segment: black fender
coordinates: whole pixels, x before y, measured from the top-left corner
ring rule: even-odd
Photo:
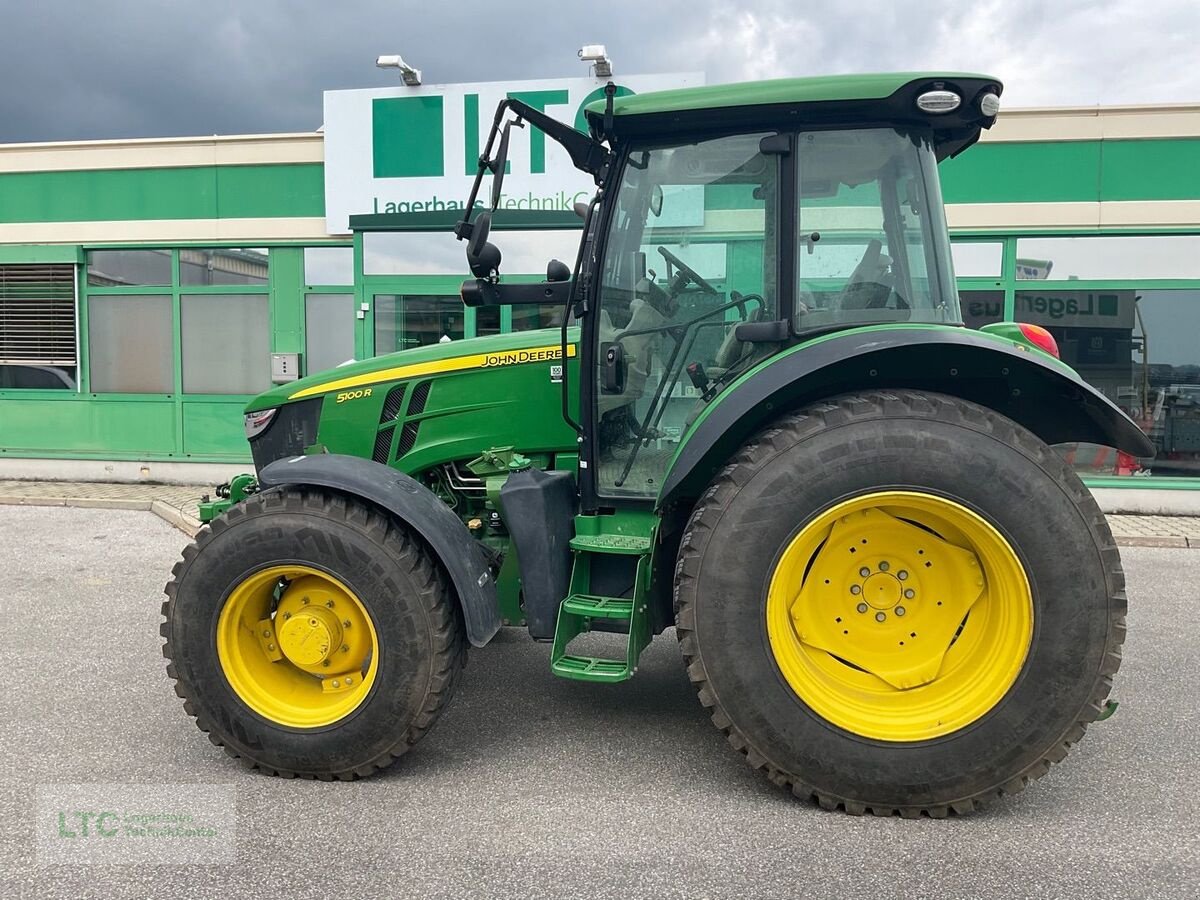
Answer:
[[[950,395],[986,406],[1026,427],[1046,443],[1085,442],[1113,447],[1140,458],[1154,456],[1155,447],[1137,425],[1107,397],[1083,381],[1069,366],[1012,340],[964,328],[917,326],[861,329],[827,335],[793,347],[759,364],[723,391],[697,419],[672,462],[657,500],[660,508],[676,501],[696,499],[737,448],[777,417],[803,404],[857,389],[910,388]]]
[[[495,584],[484,548],[473,538],[463,522],[430,490],[411,477],[393,468],[364,458],[332,453],[279,459],[258,472],[259,487],[266,489],[287,485],[305,485],[328,488],[353,496],[386,510],[415,531],[433,551],[450,577],[462,609],[468,638],[473,646],[482,647],[500,630],[501,622]]]

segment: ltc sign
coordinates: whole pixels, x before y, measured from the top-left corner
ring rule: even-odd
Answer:
[[[570,78],[535,81],[422,86],[324,92],[324,169],[327,232],[340,235],[349,232],[348,217],[353,214],[415,212],[461,208],[467,198],[479,155],[500,100],[511,96],[586,131],[582,109],[589,102],[601,98],[606,79]],[[574,168],[565,152],[536,128],[529,126],[513,132],[501,208],[569,210],[576,201],[588,198],[594,186],[589,177]],[[701,72],[631,76],[617,80],[619,95],[703,84]]]

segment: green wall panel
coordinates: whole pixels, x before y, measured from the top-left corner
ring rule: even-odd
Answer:
[[[206,401],[190,399],[183,403],[183,419],[184,451],[187,456],[216,457],[228,457],[249,461],[250,457],[243,428],[242,410],[247,400],[222,400]]]
[[[321,217],[325,216],[323,164],[296,164],[265,166],[232,166],[216,167],[218,214],[220,218],[251,217]]]
[[[1101,188],[1104,201],[1200,199],[1200,140],[1190,139],[1148,140],[1104,141],[1102,149]]]
[[[135,453],[161,457],[175,452],[174,403],[172,399],[100,400],[84,395],[63,400],[20,395],[0,394],[3,411],[0,422],[0,455],[7,451],[30,452],[102,454],[107,453]]]
[[[15,173],[0,176],[0,223],[253,217],[324,216],[323,165],[319,164],[276,165]]]
[[[1099,197],[1101,141],[1079,141],[1056,143],[979,144],[958,157],[943,162],[940,167],[944,198],[946,203],[967,203],[1096,201]]]

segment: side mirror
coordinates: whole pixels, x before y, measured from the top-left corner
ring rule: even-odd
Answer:
[[[582,201],[578,201],[573,204],[573,210],[580,219],[586,220],[588,215],[589,208],[589,204]]]
[[[500,250],[487,240],[490,233],[491,217],[490,212],[484,211],[479,214],[474,222],[472,232],[466,248],[466,255],[469,269],[476,278],[490,278],[499,268],[502,256]]]
[[[561,261],[556,259],[551,259],[547,265],[546,281],[551,282],[561,282],[568,281],[571,276],[571,271],[567,265]]]

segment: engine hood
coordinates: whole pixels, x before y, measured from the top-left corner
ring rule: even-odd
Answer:
[[[340,391],[354,390],[376,384],[427,375],[559,358],[561,354],[561,330],[554,328],[472,338],[414,348],[351,363],[305,377],[299,380],[277,386],[253,399],[244,410],[250,412],[277,407],[285,403]],[[569,355],[573,356],[579,339],[579,328],[568,330]]]

